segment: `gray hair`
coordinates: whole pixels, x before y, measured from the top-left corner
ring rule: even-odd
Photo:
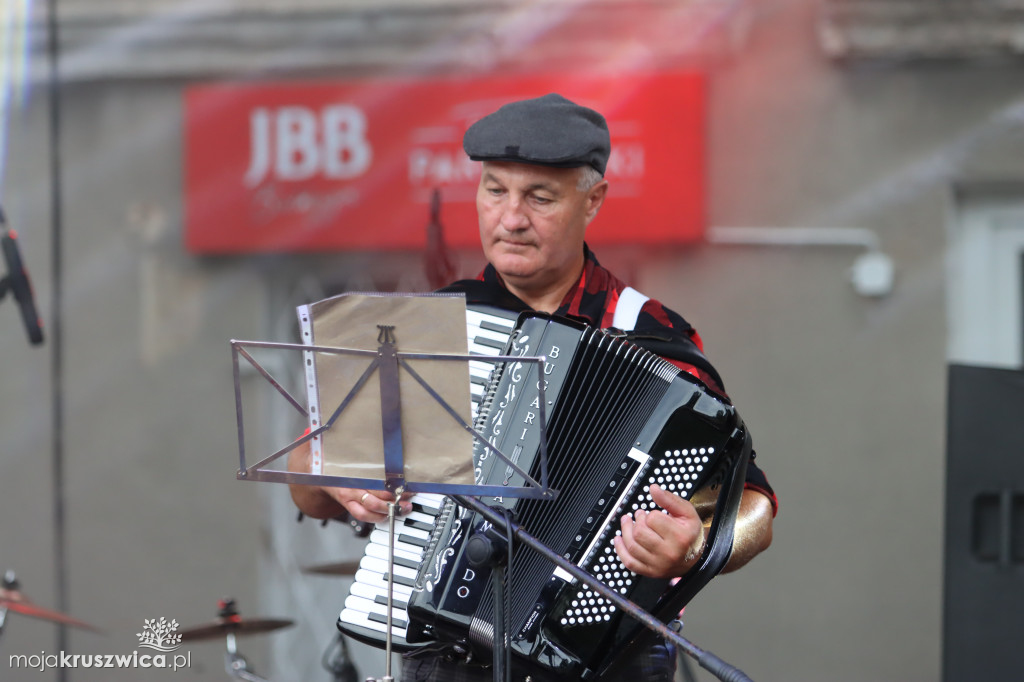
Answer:
[[[577,188],[580,191],[585,192],[587,191],[603,180],[603,176],[595,167],[588,165],[580,166],[580,172],[578,177]]]

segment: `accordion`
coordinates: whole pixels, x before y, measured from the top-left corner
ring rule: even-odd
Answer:
[[[477,484],[523,486],[525,478],[492,451],[495,447],[537,480],[545,449],[548,482],[558,493],[553,500],[484,496],[480,502],[506,510],[520,526],[557,553],[646,610],[674,613],[721,568],[730,548],[715,569],[681,597],[679,586],[669,589],[669,581],[638,576],[622,566],[611,544],[623,513],[657,509],[648,493],[653,483],[688,499],[699,489],[738,479],[735,470],[749,452],[749,439],[734,408],[700,382],[659,357],[615,335],[570,320],[537,313],[522,314],[503,353],[509,356],[546,356],[545,365],[509,361],[496,366],[482,394],[474,426],[488,444],[478,442],[474,449]],[[485,659],[493,645],[496,610],[508,620],[510,648],[522,667],[583,679],[608,666],[610,653],[637,639],[640,627],[604,598],[547,559],[530,550],[515,551],[508,575],[509,609],[495,605],[488,570],[471,563],[465,552],[467,539],[491,527],[483,518],[443,497],[420,495],[413,499],[418,532],[397,531],[395,572],[399,649],[450,642]],[[338,628],[364,641],[381,640],[382,622],[379,594],[375,627],[353,626],[353,614],[342,611]],[[542,435],[538,383],[543,382],[546,419]],[[386,583],[387,566],[382,576],[361,578]]]

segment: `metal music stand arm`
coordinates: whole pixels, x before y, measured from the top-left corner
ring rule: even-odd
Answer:
[[[381,344],[378,351],[380,360],[378,368],[380,387],[385,474],[385,486],[394,496],[394,500],[388,504],[388,521],[389,527],[386,620],[385,655],[385,672],[382,682],[392,682],[393,605],[394,585],[394,549],[396,529],[396,509],[405,484],[403,443],[401,428],[401,404],[399,390],[399,371],[397,351],[394,345],[394,328],[389,326],[378,326],[379,332],[378,340]]]

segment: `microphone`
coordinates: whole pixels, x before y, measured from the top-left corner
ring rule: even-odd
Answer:
[[[32,345],[40,345],[43,341],[42,323],[37,314],[30,280],[27,272],[23,265],[17,243],[17,234],[7,227],[4,213],[0,207],[0,242],[7,271],[7,276],[0,280],[0,300],[2,300],[8,291],[12,291],[20,309],[25,328]]]

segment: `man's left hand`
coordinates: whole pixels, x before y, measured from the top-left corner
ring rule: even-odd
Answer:
[[[632,516],[626,515],[621,518],[621,536],[614,539],[616,551],[624,566],[638,574],[655,578],[669,578],[681,576],[695,564],[702,552],[704,541],[704,529],[697,511],[689,501],[654,484],[650,489],[651,499],[665,511],[638,511]]]

